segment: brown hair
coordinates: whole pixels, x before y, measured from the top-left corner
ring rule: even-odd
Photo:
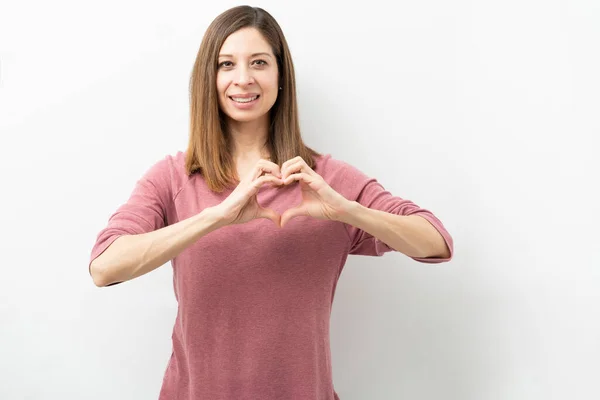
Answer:
[[[315,168],[313,156],[319,156],[317,152],[305,145],[302,139],[299,124],[294,68],[290,52],[281,28],[273,17],[262,8],[247,6],[238,6],[223,12],[209,26],[201,43],[190,80],[190,134],[186,157],[186,170],[190,175],[196,172],[202,173],[210,189],[219,192],[228,186],[237,183],[237,175],[232,157],[225,117],[219,107],[216,84],[219,51],[229,35],[243,28],[250,27],[256,28],[270,45],[277,60],[281,90],[275,103],[269,112],[270,122],[267,146],[271,161],[279,165],[288,160],[300,155],[311,168]]]

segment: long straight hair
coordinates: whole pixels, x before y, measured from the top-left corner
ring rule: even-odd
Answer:
[[[273,17],[262,8],[247,6],[238,6],[223,12],[209,26],[201,43],[190,80],[190,131],[188,147],[186,153],[186,169],[188,174],[201,173],[211,190],[219,192],[239,182],[235,169],[225,117],[219,106],[216,82],[219,51],[229,35],[243,28],[252,27],[257,29],[269,44],[277,60],[279,75],[280,90],[276,101],[269,112],[270,122],[267,144],[271,161],[278,165],[297,156],[301,156],[312,169],[315,165],[313,157],[320,154],[305,145],[301,136],[298,113],[294,67],[289,49],[281,28]]]

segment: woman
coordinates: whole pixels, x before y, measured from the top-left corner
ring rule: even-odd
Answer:
[[[160,160],[139,180],[128,201],[117,210],[99,234],[91,255],[90,272],[96,285],[105,287],[142,276],[171,260],[178,310],[172,336],[173,350],[162,384],[160,399],[236,399],[338,399],[333,387],[329,337],[330,313],[337,281],[349,253],[379,256],[394,249],[420,262],[437,263],[452,259],[452,238],[434,214],[387,192],[378,182],[346,163],[315,152],[303,143],[299,129],[294,71],[291,56],[282,31],[272,16],[262,9],[243,6],[227,10],[213,21],[203,39],[191,78],[191,129],[188,150]]]

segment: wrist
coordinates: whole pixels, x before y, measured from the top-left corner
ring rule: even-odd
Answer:
[[[359,202],[354,201],[346,200],[338,210],[335,216],[335,220],[341,222],[351,224],[352,219],[355,214],[359,211],[362,206]]]
[[[209,224],[212,228],[216,229],[229,225],[225,217],[225,214],[221,207],[217,206],[208,207],[201,211],[201,215],[207,220]]]

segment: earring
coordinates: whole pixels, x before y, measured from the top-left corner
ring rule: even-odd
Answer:
[[[279,90],[282,90],[282,87],[280,85]]]

